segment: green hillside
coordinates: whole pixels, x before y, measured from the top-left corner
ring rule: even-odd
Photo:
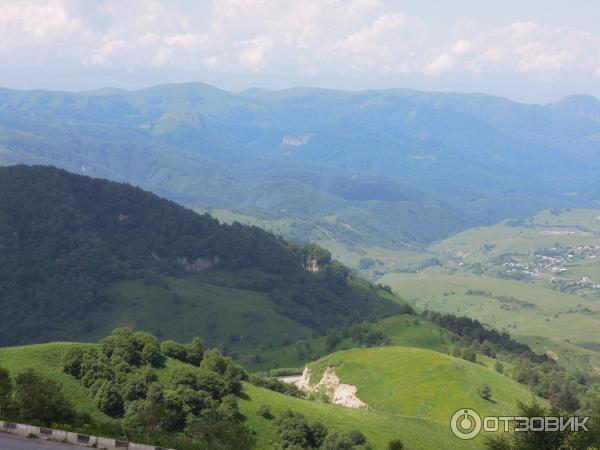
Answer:
[[[312,420],[319,420],[332,429],[342,431],[357,428],[363,432],[374,450],[385,449],[388,442],[393,439],[398,438],[405,444],[405,448],[412,450],[477,449],[483,448],[482,440],[460,441],[451,434],[447,423],[441,423],[423,418],[392,414],[375,410],[358,410],[330,404],[293,398],[268,390],[245,384],[245,392],[248,397],[240,400],[240,408],[248,419],[248,423],[252,428],[261,430],[257,444],[258,448],[271,449],[276,440],[272,421],[263,418],[257,415],[257,405],[264,404],[269,404],[276,415],[287,409],[291,409],[301,411]]]
[[[531,392],[511,379],[485,367],[429,350],[405,347],[387,347],[368,349],[354,349],[338,352],[328,356],[309,366],[313,371],[311,375],[311,383],[317,383],[326,366],[335,366],[335,372],[343,383],[351,384],[357,387],[357,396],[372,408],[396,414],[424,417],[445,425],[456,410],[467,407],[486,415],[508,415],[516,413],[517,401],[528,402],[533,398]],[[491,401],[483,399],[477,392],[478,388],[486,383],[493,392]]]
[[[52,343],[14,347],[0,348],[0,366],[10,371],[13,376],[26,369],[32,369],[59,382],[69,399],[75,402],[75,406],[79,412],[88,412],[94,419],[105,420],[110,419],[95,406],[92,399],[82,385],[62,371],[64,357],[71,348],[82,346],[92,346],[96,344]]]
[[[350,337],[343,337],[332,347],[327,347],[327,337],[316,337],[318,338],[302,339],[288,345],[260,352],[257,359],[256,354],[242,359],[244,366],[256,370],[267,370],[283,368],[294,369],[299,373],[306,363],[320,358],[335,351],[345,350],[366,345],[362,343],[353,341]],[[375,321],[369,325],[371,331],[382,332],[391,345],[424,348],[449,354],[453,346],[452,341],[452,334],[431,322],[414,315],[397,315]],[[481,361],[485,361],[485,357],[480,356]]]
[[[258,348],[263,345],[279,345],[285,340],[322,332],[348,321],[407,312],[410,308],[398,304],[391,295],[357,278],[345,267],[332,259],[330,253],[314,245],[295,245],[258,228],[235,223],[227,225],[132,186],[76,175],[50,167],[15,166],[0,168],[0,246],[3,259],[0,268],[0,288],[3,293],[3,313],[0,317],[0,344],[8,344],[66,340],[94,339],[119,325],[130,325],[157,333],[163,338],[176,337],[184,340],[205,332],[210,345]],[[305,268],[308,263],[314,265],[312,273]]]
[[[410,450],[425,450],[449,448],[472,449],[483,448],[480,441],[461,442],[451,435],[446,424],[412,414],[400,415],[374,410],[357,410],[311,400],[298,399],[246,383],[244,382],[242,394],[238,400],[241,413],[246,417],[243,423],[256,432],[257,441],[255,448],[268,450],[278,443],[274,420],[261,417],[258,413],[259,407],[264,404],[269,405],[275,418],[287,409],[301,412],[311,421],[320,421],[331,430],[343,433],[356,428],[363,432],[374,449],[383,449],[391,439],[400,438]],[[80,412],[87,412],[95,419],[105,421],[112,420],[98,409],[86,390],[79,382],[62,371],[63,360],[69,349],[83,344],[61,343],[52,343],[0,349],[0,367],[5,367],[14,375],[23,370],[31,368],[58,381],[69,398]],[[155,369],[162,383],[167,380],[176,368],[186,367],[184,363],[168,358],[164,367]]]

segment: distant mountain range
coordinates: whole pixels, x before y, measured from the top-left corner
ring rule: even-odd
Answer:
[[[420,92],[400,89],[377,91],[347,92],[305,88],[276,91],[253,89],[236,94],[198,83],[158,86],[138,91],[107,89],[82,93],[0,90],[0,165],[20,163],[51,164],[81,173],[133,183],[190,206],[223,208],[254,216],[292,220],[296,230],[293,237],[302,240],[314,240],[317,227],[346,244],[363,244],[397,248],[419,246],[475,225],[525,217],[544,207],[590,206],[599,200],[600,150],[600,102],[591,96],[572,96],[550,105],[526,105],[487,95]]]

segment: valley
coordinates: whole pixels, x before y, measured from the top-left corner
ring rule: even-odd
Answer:
[[[257,0],[0,0],[0,450],[100,449],[105,450],[600,450],[600,1],[572,1]]]
[[[0,101],[0,175],[0,277],[3,313],[0,317],[0,366],[16,384],[35,374],[56,382],[70,410],[63,425],[77,430],[186,449],[291,448],[295,438],[300,448],[388,449],[396,440],[408,449],[492,449],[491,435],[459,442],[447,425],[453,412],[469,406],[483,415],[516,415],[528,408],[594,416],[600,392],[600,213],[594,188],[578,181],[572,192],[562,192],[553,182],[578,170],[566,158],[587,158],[589,149],[579,135],[594,130],[597,124],[580,115],[575,137],[544,141],[497,121],[495,99],[471,112],[482,98],[402,91],[358,93],[292,91],[276,96],[263,90],[235,94],[193,83],[132,92],[71,93],[3,91]],[[309,372],[313,388],[327,372],[356,396],[339,406],[327,388],[299,390],[277,379]],[[0,406],[0,415],[50,426],[61,425],[25,412],[18,388]],[[555,106],[538,107],[535,112],[555,121],[571,114]],[[524,177],[541,149],[552,152],[533,177]],[[375,143],[378,151],[367,160],[360,139]],[[507,169],[513,190],[500,188],[508,182],[493,175]],[[595,444],[594,438],[575,434],[564,439]],[[589,164],[583,179],[594,179],[594,164]],[[471,152],[489,143],[479,160]],[[69,169],[25,165],[12,163],[42,163]],[[46,115],[30,114],[44,104]],[[524,115],[528,107],[510,104]]]
[[[4,204],[2,214],[3,236],[3,248],[21,248],[21,253],[4,265],[5,311],[26,295],[25,284],[10,284],[15,275],[28,280],[33,266],[24,264],[34,254],[39,304],[30,300],[20,304],[21,324],[2,327],[5,332],[18,325],[23,346],[0,347],[0,366],[20,383],[32,374],[57,382],[72,410],[69,426],[81,432],[168,445],[184,450],[234,441],[243,448],[272,448],[287,440],[287,423],[319,423],[331,441],[356,438],[352,448],[384,448],[396,439],[411,449],[447,448],[488,449],[488,435],[458,444],[447,425],[450,414],[468,405],[484,415],[514,415],[528,403],[544,409],[554,404],[569,412],[593,410],[593,398],[599,390],[598,300],[593,293],[556,287],[543,275],[555,266],[594,265],[595,211],[554,211],[548,221],[544,212],[518,225],[508,223],[472,229],[420,249],[403,250],[347,248],[325,233],[320,245],[289,242],[256,226],[270,227],[274,223],[216,210],[217,221],[204,211],[194,212],[128,185],[87,178],[52,168],[17,166],[0,170]],[[284,387],[276,378],[308,372],[310,386],[328,372],[356,396],[338,406],[326,384],[320,389]],[[553,244],[551,266],[526,279],[508,276],[497,257],[540,259]],[[47,321],[39,306],[48,305],[61,311],[40,333],[32,324]],[[45,210],[55,210],[60,198],[61,210],[51,223],[39,220]],[[152,421],[153,407],[174,420],[158,425]],[[211,435],[204,434],[201,415],[212,415]],[[26,421],[28,416],[9,405],[9,417]],[[53,269],[76,266],[65,281]],[[216,388],[213,401],[193,399]],[[576,276],[594,277],[584,266]],[[222,377],[222,381],[206,384],[206,377]],[[80,254],[80,242],[87,242],[85,258]],[[188,411],[187,425],[183,424],[180,411]],[[167,390],[157,397],[150,388]],[[281,235],[290,229],[279,222]],[[40,341],[72,341],[36,344]],[[101,368],[112,360],[112,368]]]

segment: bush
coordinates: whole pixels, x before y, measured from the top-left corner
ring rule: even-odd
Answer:
[[[353,429],[348,432],[347,435],[351,442],[355,445],[361,445],[366,443],[366,439],[364,435],[359,430]]]
[[[29,369],[19,374],[18,374],[15,380],[14,395],[15,404],[20,418],[24,420],[36,420],[48,425],[53,422],[58,423],[70,423],[75,416],[73,407],[64,394],[59,384],[55,381],[39,374],[31,369]]]
[[[477,390],[479,396],[485,400],[490,401],[492,397],[492,391],[489,385],[485,384],[484,384],[480,386],[479,385],[478,392]]]
[[[309,424],[306,418],[303,414],[294,412],[288,410],[283,412],[276,422],[277,430],[278,435],[283,448],[317,448],[321,446],[326,435],[327,431],[324,426],[320,423]]]
[[[504,372],[504,367],[501,362],[497,360],[494,366],[494,367],[496,371],[497,372],[501,374]]]
[[[258,414],[262,417],[267,419],[271,419],[273,417],[272,415],[271,408],[269,405],[265,404],[261,404],[258,410]]]
[[[366,443],[366,440],[360,431],[356,430],[352,430],[348,433],[341,435],[336,434],[338,433],[332,433],[327,436],[320,448],[323,450],[351,450]]]
[[[387,450],[403,450],[404,448],[404,446],[400,439],[393,439],[388,443]]]

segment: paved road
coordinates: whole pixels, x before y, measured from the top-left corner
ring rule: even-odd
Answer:
[[[288,384],[295,384],[302,379],[302,375],[296,375],[294,376],[289,376],[279,377],[278,380]]]
[[[30,439],[4,433],[0,433],[0,450],[75,450],[82,447],[65,444],[50,442],[38,439]]]

